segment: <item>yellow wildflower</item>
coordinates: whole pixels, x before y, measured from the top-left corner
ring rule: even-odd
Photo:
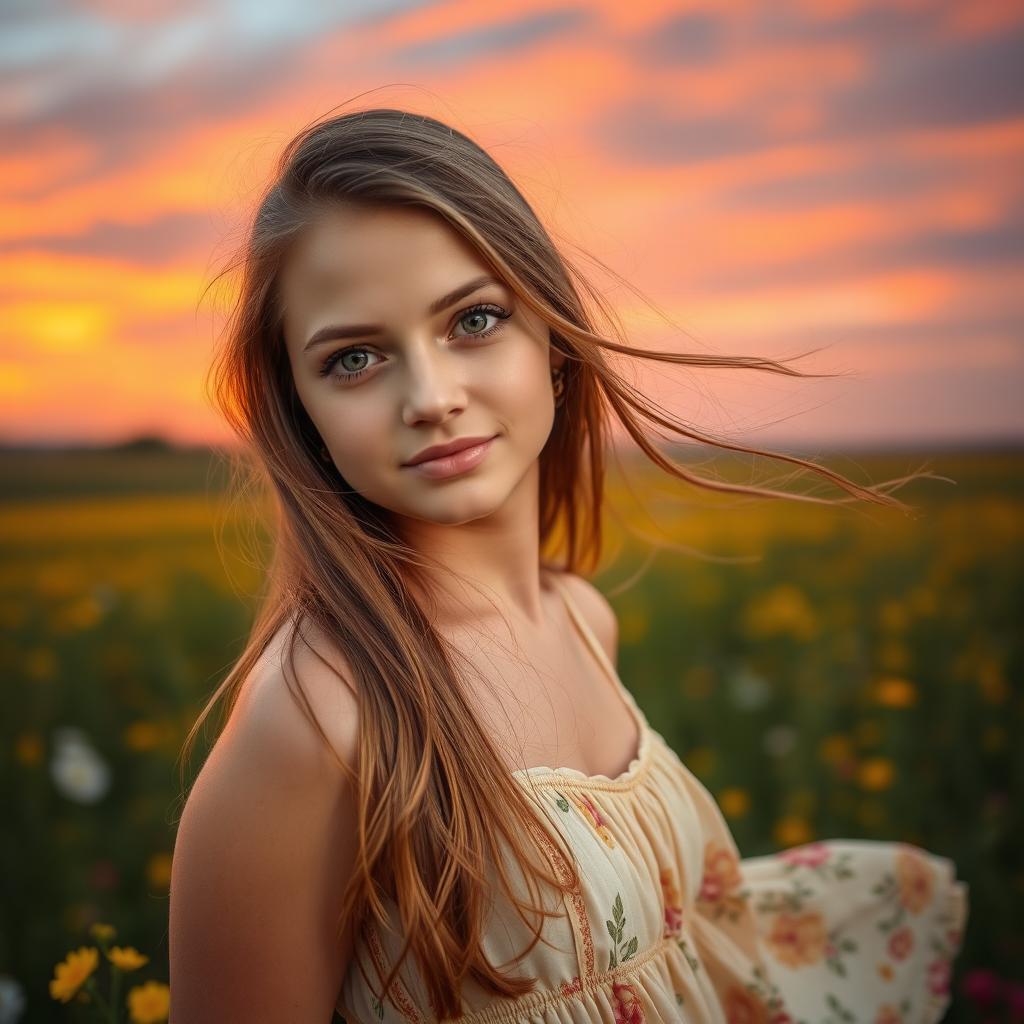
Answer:
[[[864,759],[859,768],[858,780],[861,787],[870,790],[882,790],[890,787],[894,778],[895,772],[893,764],[889,759],[881,757]]]
[[[135,1024],[157,1024],[166,1020],[169,1014],[169,986],[152,980],[130,990],[127,997],[131,1022]]]
[[[35,732],[24,732],[16,738],[14,752],[18,761],[27,766],[37,765],[43,758],[43,745],[39,734]]]
[[[713,750],[707,747],[694,747],[685,756],[686,764],[695,775],[702,777],[708,777],[713,773],[715,764],[715,756]]]
[[[126,746],[131,750],[143,752],[155,749],[160,745],[164,735],[164,730],[156,723],[145,720],[138,720],[128,724],[123,733],[123,739]]]
[[[978,683],[981,691],[981,696],[986,702],[994,704],[1003,704],[1010,695],[1010,689],[1007,683],[1001,663],[990,656],[983,655],[979,658],[976,670]]]
[[[817,635],[819,625],[812,604],[802,590],[792,584],[781,584],[755,598],[743,612],[743,624],[747,635],[757,638],[788,634],[803,642]]]
[[[50,994],[53,998],[65,1003],[70,1001],[90,975],[96,970],[98,963],[98,949],[84,946],[75,951],[70,951],[64,960],[55,966],[55,976],[49,983]]]
[[[840,733],[834,733],[823,738],[819,746],[819,756],[828,763],[837,763],[849,759],[853,752],[853,746],[848,736]]]
[[[136,969],[148,962],[149,957],[142,954],[133,947],[122,947],[116,946],[111,948],[107,955],[111,962],[121,970],[128,971]]]
[[[24,658],[24,668],[26,672],[32,679],[39,680],[51,679],[55,676],[58,665],[56,655],[51,649],[43,647],[35,647],[28,651]]]
[[[97,624],[103,616],[103,609],[99,602],[91,596],[86,595],[78,598],[54,610],[51,615],[49,624],[51,629],[60,633],[66,633],[86,630]]]
[[[112,938],[116,935],[116,930],[114,926],[105,923],[95,922],[89,929],[90,933],[96,938],[100,940],[108,940]]]
[[[775,841],[782,847],[796,846],[809,842],[815,837],[808,822],[803,818],[796,815],[788,815],[778,820],[775,825],[774,832]]]
[[[172,857],[169,853],[158,853],[150,857],[146,865],[146,876],[149,883],[158,888],[165,888],[170,884]]]
[[[913,683],[901,677],[886,677],[876,682],[874,690],[874,698],[876,703],[882,706],[893,708],[905,708],[913,706],[917,701],[917,691]]]
[[[907,607],[896,600],[891,600],[882,604],[878,610],[878,618],[882,628],[895,633],[905,631],[909,623],[909,616]]]
[[[718,801],[722,811],[728,817],[736,818],[745,815],[749,809],[750,799],[746,790],[738,787],[732,787],[724,790],[719,794]]]

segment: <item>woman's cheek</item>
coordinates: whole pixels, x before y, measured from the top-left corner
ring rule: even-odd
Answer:
[[[535,415],[548,400],[547,394],[550,390],[550,373],[547,352],[539,342],[527,335],[520,335],[509,344],[502,347],[498,358],[492,363],[489,384],[496,399],[511,412],[520,411]]]
[[[344,423],[332,422],[328,432],[322,435],[328,440],[328,447],[339,470],[351,486],[358,487],[362,484],[371,482],[396,465],[398,456],[384,450],[388,434],[382,429],[376,430],[368,429],[365,422]]]

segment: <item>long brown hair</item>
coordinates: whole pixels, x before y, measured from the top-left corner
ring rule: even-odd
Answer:
[[[490,885],[488,865],[497,866],[503,891],[529,926],[524,910],[541,916],[525,954],[537,944],[549,909],[516,898],[505,868],[510,849],[535,893],[540,883],[565,891],[579,882],[571,851],[536,859],[534,811],[480,724],[464,683],[469,664],[433,627],[430,614],[413,597],[412,582],[423,586],[426,557],[402,544],[378,509],[348,486],[334,465],[319,458],[321,439],[298,398],[283,340],[278,289],[280,268],[296,235],[331,203],[412,205],[434,211],[465,239],[525,306],[548,323],[552,345],[566,354],[564,398],[540,458],[540,539],[543,564],[589,575],[602,555],[601,511],[612,413],[654,465],[697,488],[828,503],[825,499],[697,476],[659,450],[646,435],[643,421],[702,444],[783,460],[826,477],[855,498],[908,510],[882,486],[864,487],[814,462],[713,437],[679,421],[622,378],[606,361],[605,351],[694,367],[728,367],[816,377],[764,358],[654,351],[629,346],[610,306],[559,251],[524,197],[495,160],[468,136],[431,117],[396,109],[368,109],[326,118],[305,128],[286,145],[240,249],[215,279],[237,272],[239,292],[211,372],[214,400],[243,444],[238,468],[270,498],[274,547],[264,595],[245,650],[206,705],[184,741],[182,768],[202,723],[223,697],[225,725],[244,681],[275,634],[294,617],[287,651],[290,669],[302,622],[311,622],[343,652],[351,668],[359,706],[359,741],[355,767],[333,755],[358,792],[359,852],[338,919],[387,923],[382,893],[397,901],[406,942],[384,985],[383,999],[409,951],[415,955],[438,1018],[460,1014],[459,984],[467,974],[500,998],[531,992],[537,979],[510,976],[489,963],[480,949]],[[327,746],[331,746],[302,688],[291,690]],[[611,336],[596,332],[595,310],[612,326]],[[887,482],[891,489],[914,476]]]

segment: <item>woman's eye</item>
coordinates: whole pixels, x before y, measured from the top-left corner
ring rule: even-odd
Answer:
[[[336,351],[326,357],[318,372],[321,377],[331,377],[344,383],[350,382],[364,374],[373,364],[367,364],[366,358],[374,353],[365,347],[354,346]],[[470,329],[467,333],[454,335],[458,337],[481,338],[490,335],[501,328],[511,314],[500,307],[492,305],[478,305],[463,311],[456,320],[456,324],[470,323]],[[489,316],[498,321],[490,327],[486,327]]]
[[[462,313],[457,322],[461,324],[467,321],[478,323],[480,329],[473,329],[469,330],[469,335],[481,335],[488,334],[498,326],[485,330],[488,317],[493,317],[500,321],[507,319],[510,314],[499,307],[487,305],[474,307]]]
[[[320,368],[319,375],[324,377],[331,376],[347,381],[360,376],[369,368],[365,361],[366,357],[373,354],[367,349],[360,347],[353,347],[336,351],[327,356]],[[332,372],[337,365],[345,372]],[[349,360],[355,360],[354,366]]]
[[[360,372],[367,369],[366,357],[371,354],[366,350],[356,348],[345,351],[340,354],[337,362],[343,369],[350,373]],[[354,359],[355,363],[345,361],[351,358]]]

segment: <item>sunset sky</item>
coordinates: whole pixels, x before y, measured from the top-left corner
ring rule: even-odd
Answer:
[[[746,370],[695,374],[660,364],[642,377],[663,404],[696,426],[759,444],[842,445],[966,441],[1024,437],[1024,4],[996,2],[720,2],[422,2],[263,0],[256,2],[5,2],[0,17],[0,263],[0,441],[110,442],[153,431],[187,442],[227,441],[228,432],[202,391],[224,306],[200,293],[237,239],[280,149],[297,129],[337,107],[392,106],[437,116],[482,143],[513,178],[569,256],[604,289],[636,345],[783,358],[824,345],[796,367],[842,377],[799,380]],[[578,253],[581,248],[619,273],[686,330],[682,335]]]

